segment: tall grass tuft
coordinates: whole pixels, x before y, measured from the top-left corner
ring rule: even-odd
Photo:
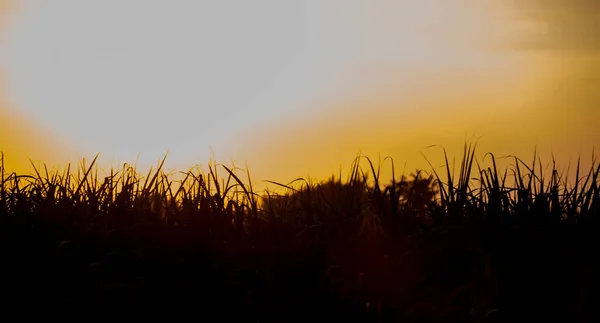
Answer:
[[[144,176],[129,164],[104,172],[97,168],[97,154],[88,165],[84,159],[75,169],[68,165],[61,171],[33,165],[33,174],[5,174],[4,155],[0,154],[0,251],[3,261],[0,277],[5,292],[14,303],[68,305],[106,311],[123,307],[151,312],[162,307],[198,315],[217,315],[224,319],[240,318],[263,321],[305,321],[309,319],[345,319],[382,322],[411,321],[486,321],[494,313],[504,320],[558,318],[585,320],[598,314],[593,307],[599,288],[596,241],[598,235],[600,166],[593,157],[591,170],[582,171],[579,159],[573,180],[560,173],[554,160],[546,170],[535,152],[531,165],[514,156],[507,157],[515,163],[506,169],[499,169],[496,155],[487,152],[480,161],[476,155],[476,144],[465,144],[458,174],[443,149],[444,169],[419,170],[411,175],[398,175],[393,158],[375,160],[361,155],[354,160],[347,178],[333,176],[325,181],[299,178],[287,184],[267,180],[285,192],[256,191],[248,170],[211,161],[206,169],[197,167],[184,172],[164,172],[165,157]],[[391,179],[381,179],[381,167],[391,166]]]

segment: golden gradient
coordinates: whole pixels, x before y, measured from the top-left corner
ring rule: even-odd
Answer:
[[[10,99],[10,87],[7,83],[2,72],[2,66],[0,66],[0,150],[4,155],[5,175],[12,172],[23,173],[29,173],[33,172],[32,163],[37,167],[45,163],[49,169],[65,166],[68,163],[76,163],[79,156],[74,154],[75,149],[69,145],[67,140],[62,139],[55,135],[54,131],[44,126],[36,116],[28,115],[20,111]],[[0,41],[2,38],[4,25],[9,23],[15,10],[18,10],[17,2],[6,0],[0,0]]]
[[[465,30],[478,30],[476,34],[499,35],[496,39],[490,37],[484,42],[458,40],[458,44],[469,49],[471,57],[482,59],[486,68],[479,69],[442,68],[388,71],[385,78],[378,74],[379,81],[388,88],[363,98],[336,103],[334,110],[329,106],[321,106],[322,110],[330,113],[311,112],[301,117],[293,117],[277,125],[263,126],[248,133],[239,134],[237,143],[239,160],[246,158],[256,178],[277,178],[287,183],[300,175],[323,178],[342,169],[348,170],[352,159],[359,151],[375,160],[388,156],[394,157],[397,172],[402,171],[406,163],[406,172],[431,168],[421,152],[436,166],[443,165],[443,151],[427,146],[440,145],[446,148],[451,158],[455,156],[460,161],[464,142],[478,139],[478,157],[483,157],[486,152],[493,152],[497,157],[515,155],[531,163],[535,148],[543,163],[550,163],[553,155],[561,168],[574,170],[577,157],[581,155],[583,167],[591,165],[592,148],[600,143],[600,132],[594,130],[600,111],[598,54],[591,50],[569,51],[558,48],[523,48],[524,44],[544,38],[549,45],[554,37],[561,38],[547,30],[553,23],[554,15],[535,15],[536,19],[523,18],[523,10],[533,10],[530,5],[525,8],[516,3],[501,20],[487,19],[486,14],[494,14],[493,6],[479,12],[483,17],[472,21],[465,19],[460,22]],[[391,169],[388,162],[382,169],[383,176],[389,176]],[[513,33],[494,34],[499,26]],[[452,45],[452,39],[442,38],[441,42]],[[504,165],[514,162],[506,159]]]
[[[60,167],[64,167],[68,162],[76,162],[77,160],[64,142],[55,137],[49,129],[45,129],[31,116],[20,115],[14,112],[5,101],[0,101],[0,149],[4,154],[4,163],[6,175],[13,172],[30,174],[33,170],[32,163],[37,167],[45,163],[49,169]]]
[[[323,179],[348,168],[359,151],[375,160],[388,156],[394,157],[397,173],[430,168],[422,153],[436,166],[444,164],[441,149],[427,147],[437,145],[445,147],[450,155],[460,159],[464,143],[479,138],[478,156],[491,151],[497,156],[516,155],[530,162],[535,147],[544,161],[549,162],[552,153],[564,168],[581,154],[584,167],[589,164],[592,148],[600,143],[600,133],[596,129],[600,114],[600,33],[595,26],[600,17],[600,7],[593,1],[526,0],[509,2],[465,0],[419,2],[414,12],[404,12],[398,1],[372,0],[363,4],[360,17],[336,11],[336,6],[323,6],[324,13],[340,19],[329,21],[332,27],[323,39],[336,39],[340,34],[339,46],[361,43],[361,54],[350,53],[339,60],[357,60],[349,69],[334,69],[337,78],[347,80],[348,84],[323,95],[304,99],[300,98],[294,104],[304,107],[271,119],[223,129],[223,146],[218,147],[217,161],[226,164],[232,159],[239,167],[247,163],[254,181],[269,179],[285,183],[301,176]],[[9,167],[16,170],[28,169],[29,162],[25,156],[54,163],[66,164],[81,149],[51,133],[36,116],[24,116],[4,95],[0,97],[1,129],[0,149],[6,153]],[[166,164],[171,168],[183,168],[206,161],[208,152],[178,156]],[[158,122],[156,136],[180,130],[175,122],[170,127]],[[274,81],[272,95],[286,93],[285,85]],[[101,154],[101,167],[116,159]],[[142,167],[153,163],[163,156],[153,156],[153,160],[142,160]],[[357,26],[350,32],[337,30],[345,26]],[[384,176],[389,176],[390,168],[388,163],[382,170]],[[394,57],[409,54],[405,61],[396,61]],[[6,0],[0,0],[0,9],[8,8]],[[94,152],[87,150],[84,156],[90,158]],[[194,152],[205,147],[188,147]]]

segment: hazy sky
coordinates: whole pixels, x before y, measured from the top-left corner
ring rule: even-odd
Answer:
[[[227,163],[231,157],[240,165],[247,161],[256,179],[268,178],[284,181],[308,174],[321,178],[349,165],[359,149],[372,157],[392,155],[400,168],[406,161],[409,168],[427,167],[420,150],[438,162],[441,152],[422,148],[439,143],[458,155],[466,138],[480,136],[481,151],[530,156],[536,144],[541,150],[554,151],[565,162],[581,151],[587,157],[600,141],[595,122],[600,116],[600,54],[600,7],[595,0],[521,0],[517,1],[467,0],[310,0],[302,1],[256,0],[201,1],[197,0],[21,0],[12,2],[11,13],[2,15],[0,53],[2,80],[0,148],[12,154],[27,154],[36,159],[58,160],[100,152],[105,161],[133,161],[139,153],[141,165],[155,162],[169,149],[171,165],[182,168],[207,161],[212,147],[219,161]],[[12,148],[20,140],[27,143],[25,149]],[[22,159],[15,155],[12,167],[16,168]],[[12,125],[9,140],[5,124]]]

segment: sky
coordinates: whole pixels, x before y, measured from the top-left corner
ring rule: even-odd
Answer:
[[[0,0],[0,145],[12,170],[27,170],[27,157],[59,165],[99,153],[102,166],[136,160],[140,168],[156,163],[168,151],[168,166],[179,170],[206,163],[212,155],[223,164],[248,165],[254,180],[269,179],[286,182],[300,176],[324,178],[347,168],[359,151],[372,158],[394,157],[397,171],[429,167],[423,153],[438,167],[442,162],[442,151],[428,146],[440,144],[459,159],[465,142],[479,137],[479,157],[489,151],[498,156],[513,154],[530,160],[535,147],[547,160],[552,152],[564,166],[580,155],[587,160],[600,141],[595,122],[600,116],[600,54],[600,5],[590,0],[524,0],[514,1],[472,0],[308,0],[302,1],[244,0],[112,0],[92,1],[64,0]]]

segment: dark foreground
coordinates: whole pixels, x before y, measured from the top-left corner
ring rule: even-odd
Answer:
[[[146,183],[125,171],[102,182],[85,176],[70,184],[66,174],[20,178],[31,186],[21,184],[15,175],[2,182],[0,210],[0,308],[2,312],[67,316],[85,312],[83,319],[112,314],[113,319],[129,314],[136,318],[156,318],[160,315],[213,322],[239,320],[257,322],[349,321],[354,322],[497,322],[532,321],[593,322],[600,320],[599,221],[598,169],[592,169],[590,182],[575,189],[561,186],[522,182],[509,189],[492,172],[472,190],[461,179],[435,187],[435,177],[404,179],[377,190],[356,172],[345,185],[334,181],[305,187],[285,197],[257,199],[236,176],[229,176],[237,190],[207,185],[212,175],[193,175],[188,187],[173,193],[166,188],[166,175],[159,173]]]

